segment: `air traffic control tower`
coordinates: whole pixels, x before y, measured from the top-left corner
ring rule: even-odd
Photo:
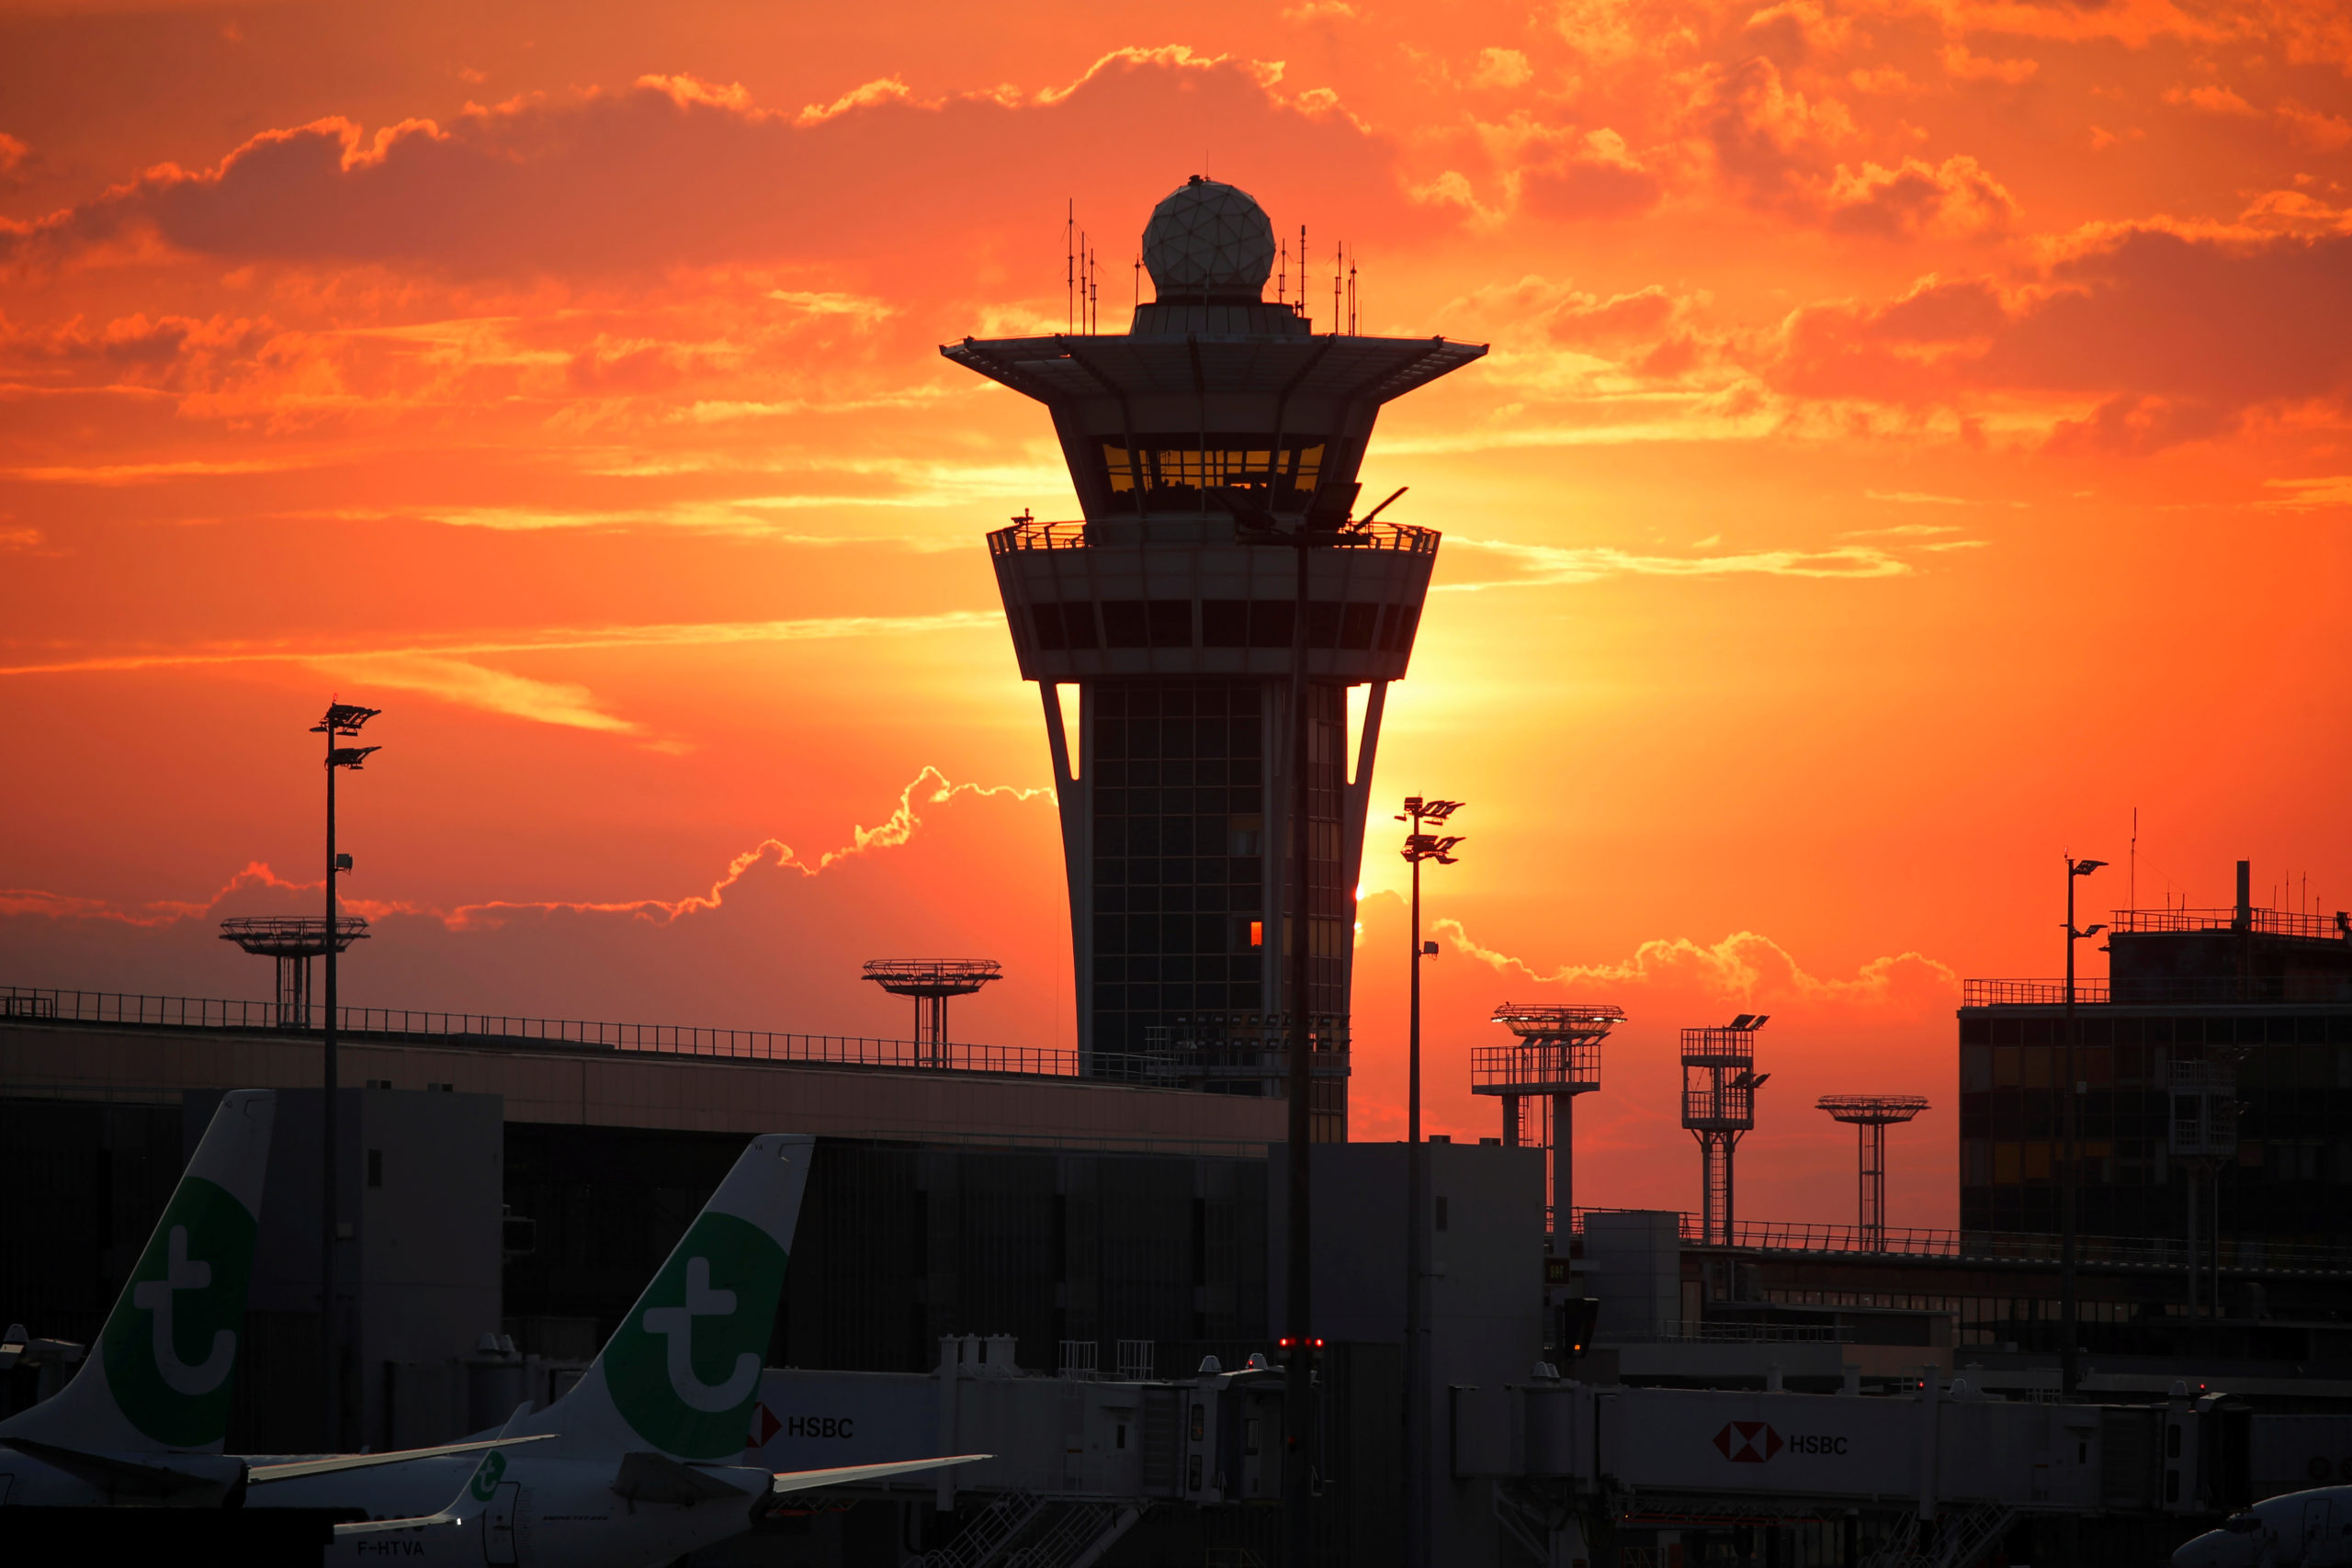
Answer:
[[[1079,1037],[1086,1072],[1240,1094],[1283,1095],[1291,1015],[1304,1003],[1315,1037],[1313,1137],[1345,1140],[1353,912],[1372,769],[1387,683],[1405,675],[1440,538],[1436,531],[1355,517],[1359,470],[1380,406],[1483,355],[1485,345],[1316,332],[1302,304],[1263,299],[1277,250],[1267,214],[1241,189],[1195,177],[1153,209],[1142,247],[1158,298],[1137,308],[1129,332],[962,341],[942,354],[1047,406],[1078,494],[1082,521],[1017,521],[988,537],[1023,676],[1039,684],[1057,781],[1071,909]],[[1309,538],[1305,690],[1309,726],[1307,821],[1295,821],[1291,706],[1298,550],[1279,546]],[[1302,930],[1312,958],[1304,999],[1284,960]],[[1350,759],[1348,687],[1368,685],[1359,742]],[[1076,686],[1077,737],[1068,734],[1062,686]],[[1295,911],[1297,864],[1306,855],[1306,909]]]

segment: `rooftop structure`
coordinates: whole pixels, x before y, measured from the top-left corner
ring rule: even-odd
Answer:
[[[891,994],[911,998],[915,1004],[915,1040],[933,1065],[946,1066],[949,1059],[945,1005],[951,997],[972,995],[1002,976],[1001,964],[996,960],[876,960],[864,964],[862,977]]]
[[[1070,900],[1080,1053],[1088,1063],[1148,1052],[1181,1082],[1228,1094],[1283,1095],[1293,1035],[1311,1037],[1313,1137],[1344,1140],[1353,911],[1369,785],[1387,683],[1405,675],[1440,536],[1434,531],[1354,516],[1359,470],[1380,406],[1483,355],[1480,344],[1317,333],[1297,301],[1262,299],[1276,252],[1270,220],[1246,191],[1195,177],[1158,206],[1146,231],[1143,258],[1157,289],[1123,333],[1080,333],[949,344],[944,355],[1047,407],[1083,513],[1060,523],[1023,516],[988,539],[1022,676],[1038,684],[1058,794]],[[1308,733],[1303,819],[1290,755],[1300,718]],[[1351,760],[1348,688],[1370,687]]]
[[[1621,1009],[1609,1004],[1503,1004],[1496,1008],[1490,1021],[1507,1026],[1517,1038],[1510,1045],[1476,1047],[1473,1053],[1473,1092],[1502,1099],[1503,1141],[1508,1147],[1529,1144],[1547,1151],[1547,1233],[1555,1235],[1564,1252],[1566,1216],[1573,1211],[1573,1104],[1575,1096],[1600,1088],[1600,1044],[1613,1027],[1626,1017]],[[1528,1126],[1529,1100],[1533,1100],[1534,1126]]]
[[[1724,1027],[1685,1028],[1681,1032],[1681,1063],[1683,1070],[1682,1124],[1697,1140],[1702,1153],[1702,1243],[1714,1244],[1728,1239],[1735,1221],[1734,1158],[1738,1142],[1754,1125],[1754,1093],[1770,1077],[1754,1072],[1754,1038],[1769,1016],[1742,1014]]]
[[[2071,1076],[2080,1111],[2079,1228],[2168,1250],[2180,1265],[2177,1300],[2212,1303],[2187,1260],[2202,1252],[2210,1279],[2212,1248],[2352,1246],[2352,1146],[2344,1143],[2340,1100],[2352,1087],[2352,942],[2339,916],[2253,906],[2250,865],[2239,862],[2233,907],[2117,910],[2109,921],[2109,975],[2074,987],[2074,1039],[2067,1039],[2066,984],[2054,978],[1964,980],[1959,1019],[1961,1225],[1964,1235],[2058,1235],[2063,1227],[2062,1100]]]
[[[246,953],[276,959],[276,1020],[280,1028],[309,1028],[311,960],[328,952],[327,923],[323,917],[238,917],[222,920],[220,939],[235,942]],[[334,950],[346,950],[352,942],[369,937],[367,919],[354,916],[336,916]]]
[[[1928,1100],[1919,1096],[1827,1094],[1816,1100],[1816,1108],[1830,1114],[1834,1121],[1857,1125],[1860,1161],[1858,1205],[1858,1225],[1864,1249],[1875,1251],[1883,1248],[1885,1234],[1885,1129],[1890,1124],[1906,1123],[1929,1108]]]

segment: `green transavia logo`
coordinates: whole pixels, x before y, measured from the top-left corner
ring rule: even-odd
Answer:
[[[699,1216],[631,1315],[617,1330],[605,1354],[606,1382],[619,1413],[640,1437],[665,1452],[691,1458],[718,1459],[741,1452],[783,1280],[787,1256],[764,1231],[733,1215],[707,1212]]]
[[[469,1483],[470,1495],[485,1504],[492,1498],[507,1467],[507,1461],[502,1450],[492,1449],[488,1452],[479,1466]]]
[[[147,1438],[173,1447],[199,1448],[225,1438],[256,1228],[252,1213],[222,1187],[192,1176],[181,1183],[100,1336],[107,1382],[124,1416]]]

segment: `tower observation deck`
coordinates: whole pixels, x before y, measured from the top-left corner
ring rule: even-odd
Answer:
[[[1058,792],[1071,913],[1080,1049],[1090,1072],[1125,1076],[1140,1061],[1157,1080],[1234,1094],[1284,1094],[1288,1031],[1303,1010],[1316,1040],[1314,1136],[1344,1140],[1353,909],[1370,781],[1387,683],[1405,676],[1439,541],[1435,530],[1354,519],[1359,469],[1381,405],[1480,357],[1484,344],[1317,333],[1298,306],[1262,299],[1275,254],[1271,222],[1246,192],[1196,177],[1155,208],[1143,244],[1158,299],[1136,309],[1129,332],[965,341],[942,347],[944,356],[1047,406],[1084,515],[1065,523],[1021,519],[988,537],[1023,678],[1038,683]],[[1291,750],[1296,552],[1252,545],[1312,532],[1331,547],[1308,549],[1305,685],[1309,733],[1306,821],[1295,821]],[[1369,686],[1360,738],[1349,757],[1348,687]],[[1307,996],[1295,997],[1286,957],[1302,940],[1310,952]],[[1066,725],[1062,686],[1076,687],[1076,736]],[[1306,908],[1292,904],[1304,854]]]

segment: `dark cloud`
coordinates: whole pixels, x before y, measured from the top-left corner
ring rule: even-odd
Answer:
[[[526,98],[464,113],[445,125],[411,120],[373,134],[340,118],[257,135],[208,171],[164,165],[91,201],[33,223],[0,223],[0,259],[39,264],[142,243],[221,261],[423,267],[456,276],[589,276],[725,264],[894,253],[937,265],[967,252],[937,247],[975,231],[1036,227],[1046,200],[1010,202],[1008,191],[1077,191],[1150,200],[1193,171],[1202,146],[1234,148],[1231,178],[1262,176],[1261,197],[1280,196],[1285,170],[1313,170],[1296,193],[1411,220],[1396,192],[1391,151],[1323,93],[1285,98],[1267,68],[1172,51],[1116,53],[1062,93],[918,101],[895,81],[870,85],[827,107],[794,113],[758,108],[742,92],[684,79],[647,78],[626,89]]]
[[[1628,158],[1593,152],[1524,168],[1519,180],[1521,201],[1528,209],[1546,217],[1571,219],[1623,218],[1645,212],[1656,205],[1664,189],[1657,175]]]
[[[1804,308],[1791,318],[1766,374],[1778,389],[1805,397],[1865,399],[1918,405],[1951,403],[1981,391],[2044,392],[2098,397],[2097,412],[2058,429],[2057,445],[2142,452],[2229,433],[2257,408],[2352,400],[2352,235],[2265,236],[2137,226],[2092,234],[2029,286],[2010,293],[1982,278],[1928,278],[1899,300],[1874,307],[1842,304]]]

